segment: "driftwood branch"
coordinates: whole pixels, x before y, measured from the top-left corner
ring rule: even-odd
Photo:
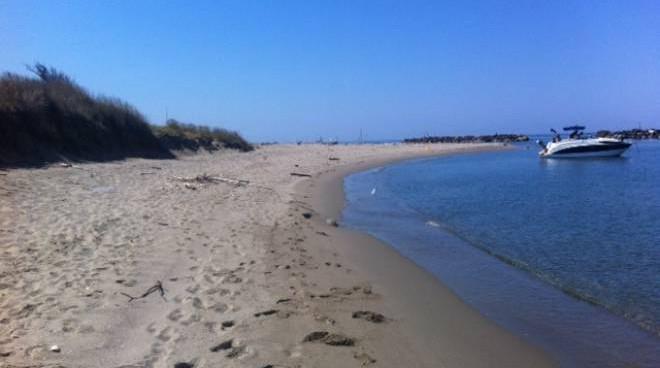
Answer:
[[[133,300],[140,299],[144,298],[153,293],[157,291],[159,291],[162,298],[165,300],[165,291],[162,285],[161,281],[157,281],[155,285],[151,287],[144,293],[140,296],[135,297],[123,292],[119,293],[129,298],[128,302],[132,302]]]
[[[313,175],[308,174],[293,172],[290,173],[291,176],[306,177],[310,177]]]
[[[222,177],[216,176],[211,176],[207,174],[202,174],[192,177],[184,177],[174,176],[173,179],[179,181],[187,183],[216,183],[220,182],[240,186],[246,185],[250,183],[248,180],[229,178]]]

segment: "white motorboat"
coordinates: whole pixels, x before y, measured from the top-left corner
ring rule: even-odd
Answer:
[[[571,131],[569,138],[564,139],[553,129],[550,130],[555,134],[552,141],[546,144],[542,141],[536,141],[542,148],[538,155],[543,158],[571,158],[594,157],[619,157],[632,145],[620,139],[600,137],[601,138],[586,138],[582,136],[582,131],[586,128],[583,126],[564,127],[564,131]]]

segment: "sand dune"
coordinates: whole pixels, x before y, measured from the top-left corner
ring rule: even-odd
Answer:
[[[371,238],[334,227],[325,220],[336,216],[342,205],[339,178],[349,171],[397,159],[494,147],[448,144],[444,145],[367,145],[361,146],[279,145],[264,147],[249,153],[222,152],[211,155],[200,154],[173,160],[139,160],[5,171],[0,179],[0,365],[11,367],[308,367],[423,367],[543,366],[549,364],[544,354],[482,318],[428,275]],[[201,174],[237,181],[193,180]],[[309,174],[311,178],[289,175],[293,172]],[[385,273],[380,267],[397,267]]]

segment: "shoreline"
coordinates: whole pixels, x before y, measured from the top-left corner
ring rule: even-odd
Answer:
[[[339,248],[346,258],[362,268],[366,277],[387,296],[389,314],[409,316],[399,321],[402,331],[416,348],[415,354],[421,366],[472,367],[504,366],[511,367],[551,367],[559,365],[545,351],[500,326],[463,301],[437,278],[401,254],[391,246],[365,233],[338,226],[331,235],[339,240]],[[402,157],[378,159],[347,165],[325,172],[311,180],[299,182],[296,186],[297,194],[309,200],[312,208],[319,216],[314,222],[317,228],[327,230],[328,226],[322,219],[340,219],[345,203],[344,178],[352,174],[405,161],[459,154],[470,154],[490,151],[493,149],[485,148],[470,151],[411,155]]]
[[[0,357],[8,366],[119,367],[261,367],[270,366],[305,367],[398,367],[405,366],[426,367],[553,366],[548,355],[496,325],[458,299],[434,277],[371,236],[326,224],[326,217],[337,217],[344,205],[343,178],[348,173],[401,160],[505,148],[501,146],[466,144],[410,145],[385,144],[348,146],[294,145],[267,146],[249,153],[225,152],[187,156],[167,161],[143,159],[6,171],[0,178],[0,334]],[[310,178],[292,177],[291,172],[310,174]],[[160,284],[163,293],[145,293]]]

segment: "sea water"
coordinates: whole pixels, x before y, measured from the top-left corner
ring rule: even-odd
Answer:
[[[461,155],[410,161],[351,175],[345,181],[347,205],[343,214],[343,224],[365,231],[390,244],[402,254],[434,274],[465,301],[496,322],[551,353],[564,367],[660,367],[660,141],[635,143],[623,157],[604,159],[538,159],[536,147],[523,143],[508,151]]]

